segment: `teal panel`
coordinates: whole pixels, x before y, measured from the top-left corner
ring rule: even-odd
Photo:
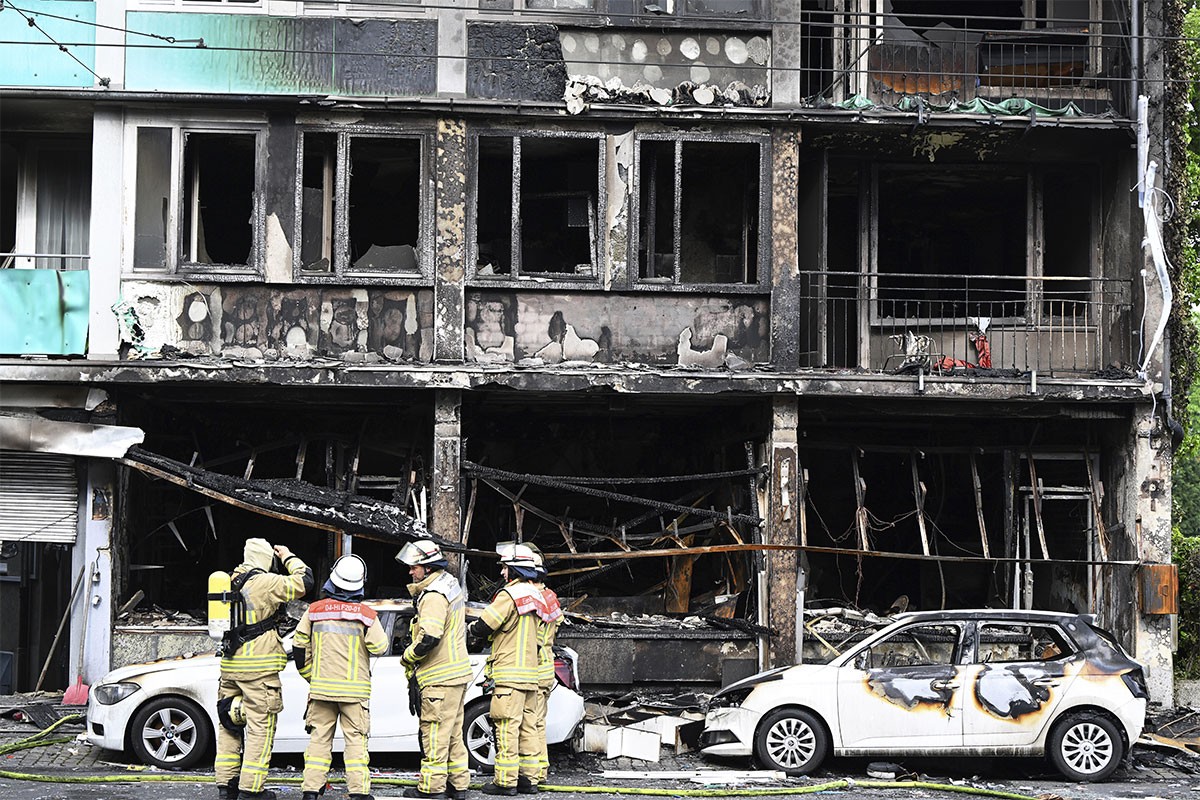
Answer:
[[[94,76],[70,56],[74,55],[89,68],[95,69],[95,3],[77,0],[20,0],[15,5],[47,33],[30,26],[14,7],[7,7],[0,15],[0,41],[19,43],[0,46],[0,85],[14,87],[90,87],[94,85]],[[68,47],[70,54],[62,52],[48,39],[46,33],[55,41]],[[50,14],[59,18],[49,18],[44,14]]]
[[[127,28],[176,39],[174,47],[126,48],[126,89],[141,91],[266,94],[425,95],[436,93],[436,20],[408,20],[283,17],[254,14],[214,14],[175,12],[130,12],[126,14]]]
[[[85,354],[89,319],[90,273],[86,270],[60,271],[45,269],[0,269],[0,354],[45,354],[62,355]]]

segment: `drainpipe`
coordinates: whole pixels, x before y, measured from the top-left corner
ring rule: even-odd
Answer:
[[[1130,19],[1131,45],[1131,106],[1136,108],[1139,101],[1140,67],[1141,49],[1141,0],[1132,0]]]
[[[1145,380],[1146,372],[1155,350],[1161,341],[1166,328],[1173,303],[1173,292],[1167,270],[1167,263],[1162,240],[1161,224],[1157,214],[1157,206],[1154,193],[1157,163],[1151,160],[1144,176],[1144,185],[1148,197],[1143,207],[1143,215],[1146,231],[1143,247],[1148,247],[1160,282],[1163,304],[1155,333],[1145,353],[1140,368],[1141,378]]]

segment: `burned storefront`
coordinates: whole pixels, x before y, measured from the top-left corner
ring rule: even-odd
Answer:
[[[402,598],[407,578],[391,558],[406,539],[430,534],[448,545],[473,600],[486,600],[497,577],[495,547],[510,540],[536,543],[572,619],[562,636],[580,652],[584,683],[717,685],[764,666],[828,658],[857,628],[903,611],[994,607],[1091,612],[1147,665],[1153,692],[1171,693],[1170,476],[1173,424],[1165,330],[1174,302],[1163,231],[1165,158],[1162,3],[992,1],[963,5],[922,0],[700,3],[535,2],[449,10],[414,3],[354,20],[335,9],[275,9],[265,0],[230,14],[130,7],[129,27],[225,47],[96,48],[101,83],[37,68],[29,45],[5,94],[4,149],[23,160],[2,170],[2,245],[16,268],[1,271],[4,408],[21,421],[53,419],[62,387],[106,392],[102,406],[72,399],[70,422],[136,429],[144,439],[115,457],[88,455],[71,494],[93,515],[86,546],[53,571],[57,596],[86,563],[102,578],[63,642],[91,678],[114,664],[211,648],[201,629],[205,575],[232,566],[248,536],[284,541],[320,572],[349,550],[368,560],[370,595]],[[28,688],[50,632],[42,630],[14,683]],[[15,470],[12,489],[36,504],[43,487]],[[6,452],[36,453],[30,436],[3,440]],[[253,60],[256,48],[290,54],[287,64]],[[68,160],[33,157],[62,142]],[[54,338],[26,335],[55,319]],[[87,165],[88,191],[67,178]],[[30,532],[16,524],[4,546]]]

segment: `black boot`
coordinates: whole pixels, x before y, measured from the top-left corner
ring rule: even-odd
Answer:
[[[468,788],[456,789],[451,787],[447,787],[445,796],[450,800],[466,800]]]
[[[515,796],[519,793],[516,786],[507,787],[499,785],[493,782],[482,785],[481,791],[485,794],[504,796]]]
[[[349,800],[375,800],[374,796],[369,794],[349,794]],[[421,795],[427,797],[441,797],[440,793],[439,795]]]
[[[404,797],[415,798],[441,798],[445,796],[443,793],[427,793],[414,786],[406,788],[402,794]],[[351,796],[351,800],[355,800],[355,796]]]
[[[302,796],[302,800],[319,800],[320,796],[318,792],[310,791],[305,791]]]
[[[522,794],[537,794],[541,792],[541,790],[538,784],[534,783],[528,778],[523,776],[519,776],[517,786],[518,792]]]
[[[239,792],[238,779],[234,778],[227,784],[218,785],[219,800],[239,800],[240,794]]]
[[[276,792],[268,789],[263,789],[258,792],[252,792],[240,791],[239,800],[277,800]]]

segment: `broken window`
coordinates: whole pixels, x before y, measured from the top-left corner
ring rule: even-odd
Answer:
[[[184,137],[184,169],[182,262],[193,265],[247,266],[251,263],[254,232],[257,136],[252,133],[188,133]]]
[[[298,256],[302,272],[309,275],[330,274],[389,275],[420,274],[423,260],[423,146],[421,136],[381,136],[326,132],[306,132],[302,135],[300,217],[301,245]]]
[[[91,144],[85,139],[52,136],[23,141],[16,137],[8,137],[0,154],[0,243],[0,266],[65,270],[82,270],[88,268],[91,189]]]
[[[713,142],[645,138],[639,143],[638,162],[639,187],[638,250],[639,277],[641,281],[686,284],[753,284],[758,282],[760,252],[761,206],[759,200],[762,165],[761,148],[759,142]]]
[[[262,224],[258,188],[261,183],[260,134],[257,130],[212,131],[149,125],[137,127],[132,221],[134,246],[131,261],[134,269],[151,270],[242,271],[257,266]]]
[[[529,137],[482,136],[478,138],[475,255],[476,275],[504,275],[514,277],[530,274],[590,278],[598,274],[603,198],[600,176],[603,166],[601,142],[596,135]]]
[[[986,623],[979,628],[977,663],[1014,663],[1058,660],[1074,653],[1074,647],[1070,641],[1057,626],[1049,625]]]
[[[864,667],[870,669],[881,669],[901,667],[936,666],[957,665],[961,630],[957,625],[931,623],[914,625],[897,632],[872,646],[865,652]]]

